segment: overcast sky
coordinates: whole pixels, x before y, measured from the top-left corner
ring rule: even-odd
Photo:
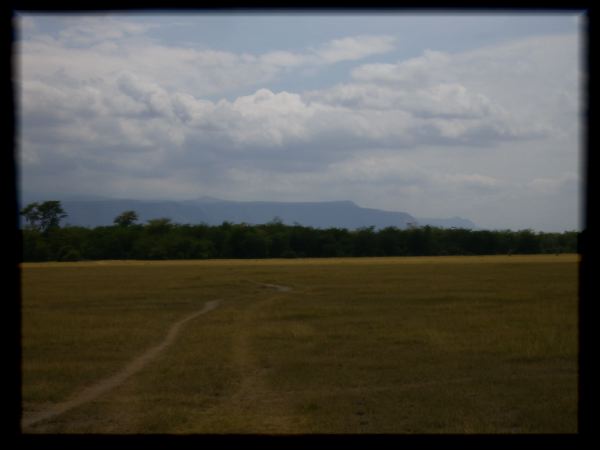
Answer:
[[[192,199],[206,195],[231,200],[311,201],[352,200],[360,206],[406,212],[417,217],[464,217],[487,229],[579,230],[582,157],[581,135],[585,72],[582,60],[584,15],[564,12],[557,14],[327,14],[126,14],[18,14],[15,52],[19,127],[17,135],[21,191],[56,198],[74,194],[143,199]]]

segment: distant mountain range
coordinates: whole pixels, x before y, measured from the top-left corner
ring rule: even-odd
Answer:
[[[405,212],[397,212],[361,207],[350,201],[307,202],[229,201],[208,197],[204,197],[194,200],[176,201],[112,199],[98,197],[92,198],[52,198],[45,199],[24,195],[23,206],[33,201],[60,200],[63,208],[68,215],[62,224],[90,227],[112,225],[115,217],[126,210],[135,210],[141,223],[151,219],[166,217],[177,223],[219,225],[225,221],[236,223],[261,224],[277,219],[286,224],[297,224],[319,228],[327,228],[331,227],[353,229],[372,226],[378,229],[393,226],[400,228],[406,228],[412,225],[419,226],[428,225],[447,228],[453,227],[472,229],[477,228],[475,224],[467,219],[457,217],[449,218],[416,218]]]

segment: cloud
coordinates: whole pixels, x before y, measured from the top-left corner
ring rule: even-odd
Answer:
[[[341,182],[364,183],[392,183],[396,185],[418,185],[422,186],[430,176],[425,170],[409,158],[401,154],[390,154],[386,152],[376,152],[362,151],[355,157],[335,162],[328,166],[327,179],[334,179]]]
[[[538,129],[552,130],[568,115],[572,115],[573,108],[578,102],[571,97],[579,92],[578,85],[581,74],[578,51],[577,35],[565,34],[521,39],[485,48],[455,54],[426,50],[421,56],[391,64],[364,64],[352,70],[352,76],[357,82],[384,85],[390,90],[415,90],[429,92],[429,99],[424,94],[425,103],[434,106],[436,98],[443,100],[445,96],[453,101],[439,103],[465,106],[464,101],[496,108],[496,112],[512,116],[514,124],[525,123]],[[560,103],[567,106],[568,111],[559,107]],[[431,89],[438,89],[437,94]]]
[[[316,47],[295,52],[278,50],[258,54],[242,53],[187,46],[168,45],[153,38],[151,32],[160,26],[154,23],[143,23],[99,15],[90,16],[60,17],[56,19],[62,26],[59,32],[51,33],[36,32],[34,20],[30,17],[18,17],[25,34],[18,43],[19,53],[24,72],[39,79],[49,79],[59,74],[66,74],[76,80],[112,77],[117,72],[132,72],[143,75],[147,80],[172,90],[182,91],[195,96],[215,96],[250,87],[256,88],[274,80],[293,68],[317,68],[345,61],[353,61],[391,51],[394,39],[388,36],[353,36],[333,40]]]
[[[370,56],[389,52],[394,49],[395,37],[391,36],[357,36],[338,39],[333,40],[315,50],[315,54],[326,63],[334,63],[344,61],[352,61],[361,59]]]
[[[70,46],[77,45],[81,45],[85,46],[98,43],[103,43],[107,41],[120,40],[126,37],[133,36],[142,35],[157,25],[137,23],[108,16],[99,15],[97,16],[82,16],[62,17],[61,20],[63,27],[58,34],[59,40],[64,44]]]
[[[354,81],[303,93],[275,92],[263,87],[231,100],[209,101],[206,96],[268,82],[286,68],[353,60],[388,52],[394,47],[394,38],[387,36],[358,36],[336,39],[303,52],[271,51],[260,55],[240,54],[224,51],[166,46],[150,39],[128,41],[129,36],[144,36],[150,26],[107,18],[90,18],[69,24],[57,37],[35,35],[23,42],[20,52],[24,76],[21,85],[25,122],[31,125],[45,121],[63,126],[88,120],[80,129],[90,128],[95,117],[101,117],[106,129],[113,118],[123,122],[114,124],[115,136],[134,146],[171,145],[176,149],[186,143],[190,146],[239,150],[276,149],[287,154],[290,162],[316,156],[310,148],[327,146],[331,152],[351,154],[363,147],[406,149],[429,145],[494,147],[501,142],[542,138],[564,130],[559,105],[567,99],[575,107],[570,81],[559,83],[565,57],[559,56],[558,70],[538,73],[528,61],[531,57],[544,68],[551,69],[556,55],[543,47],[540,39],[531,39],[483,50],[452,54],[426,50],[421,56],[391,64],[365,64],[351,71]],[[541,85],[539,76],[552,80],[554,103],[547,106],[548,91],[540,91],[532,98],[532,85]],[[91,34],[84,30],[93,30],[97,39],[87,48],[65,46],[65,41],[81,43],[80,35]],[[561,36],[548,39],[557,52],[562,51],[573,38]],[[499,96],[495,87],[508,79],[510,85]],[[513,104],[511,97],[529,99],[525,104]],[[117,40],[119,48],[102,45]],[[157,139],[153,138],[158,128],[162,133]]]
[[[493,146],[502,141],[529,139],[542,136],[548,131],[541,123],[515,120],[514,113],[473,87],[469,88],[455,80],[440,82],[432,77],[421,86],[408,89],[392,84],[348,83],[302,94],[272,91],[264,88],[232,100],[210,101],[186,92],[184,83],[176,89],[152,80],[144,71],[116,70],[89,78],[72,70],[65,76],[38,77],[25,63],[25,77],[20,81],[24,129],[30,141],[44,142],[50,136],[71,145],[131,148],[134,153],[142,149],[154,155],[179,151],[229,154],[249,159],[272,157],[274,151],[285,156],[279,164],[295,167],[298,161],[312,161],[316,165],[347,157],[365,148],[407,149],[430,145],[455,146]],[[422,60],[411,60],[399,66],[422,70],[428,62],[448,64],[449,58],[426,52]],[[232,54],[206,51],[203,56],[211,55],[223,65],[237,66]],[[191,61],[199,55],[182,50]],[[31,161],[40,160],[29,151]],[[159,164],[164,159],[150,158]]]
[[[371,83],[345,83],[326,89],[307,93],[303,96],[308,99],[351,108],[386,110],[404,110],[417,117],[430,118],[436,117],[443,118],[473,118],[490,115],[495,112],[489,99],[481,94],[472,92],[459,83],[440,83],[412,89],[404,89],[393,86],[388,86]]]
[[[565,190],[576,191],[579,189],[580,178],[576,173],[568,172],[556,177],[548,177],[536,178],[527,183],[526,187],[535,193],[547,195],[553,195]]]
[[[365,82],[377,82],[381,83],[402,84],[409,86],[419,85],[430,82],[432,77],[439,77],[443,68],[451,63],[451,56],[445,53],[431,50],[425,50],[421,56],[403,61],[396,64],[387,64],[378,63],[363,65],[352,70],[352,77],[357,80]]]
[[[305,54],[286,51],[272,51],[264,54],[260,55],[259,60],[263,63],[270,66],[281,67],[294,67],[298,66],[305,65],[310,61],[310,58]]]
[[[465,189],[476,190],[480,192],[495,192],[504,184],[496,178],[471,172],[470,174],[444,174],[440,176],[439,180],[446,187],[450,186]]]
[[[283,67],[295,67],[303,65],[312,65],[316,66],[321,65],[333,64],[345,61],[354,61],[372,56],[390,52],[394,50],[396,38],[392,36],[360,35],[335,39],[316,47],[307,49],[303,52],[277,51],[268,52],[264,54],[260,55],[260,61],[266,64]]]
[[[420,56],[392,63],[383,58],[397,43],[389,36],[347,36],[297,51],[267,49],[256,54],[168,45],[154,39],[151,26],[97,18],[79,23],[74,21],[55,34],[42,34],[34,21],[23,27],[30,30],[16,46],[20,68],[18,81],[20,162],[24,182],[41,191],[77,186],[78,190],[115,195],[149,197],[209,195],[242,199],[317,200],[352,199],[365,206],[404,210],[423,216],[470,214],[477,205],[480,216],[467,216],[476,222],[524,196],[574,195],[574,168],[562,163],[572,156],[577,145],[581,99],[575,37],[566,35],[522,39],[489,48],[456,53],[425,50]],[[271,81],[308,70],[323,68],[343,61],[356,64],[345,81],[305,91],[272,87]],[[366,57],[382,57],[377,63],[361,64]]]
[[[576,134],[579,117],[578,107],[581,103],[578,85],[581,74],[578,63],[577,38],[571,34],[521,39],[487,48],[453,54],[427,50],[420,56],[394,63],[374,63],[361,65],[351,71],[353,81],[305,93],[303,97],[308,100],[357,111],[377,118],[389,117],[402,115],[403,119],[397,122],[405,137],[403,145],[414,146],[429,144],[442,145],[494,146],[499,142],[557,137]]]

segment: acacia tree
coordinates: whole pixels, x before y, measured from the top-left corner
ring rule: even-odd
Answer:
[[[125,211],[116,217],[113,222],[115,224],[122,227],[126,227],[131,225],[139,219],[137,214],[134,210]]]
[[[29,204],[20,212],[25,218],[28,223],[30,228],[43,233],[47,233],[51,230],[59,227],[60,220],[68,216],[62,208],[60,201],[46,201],[40,204],[36,202]]]
[[[39,228],[40,215],[38,209],[40,203],[34,202],[29,204],[19,212],[24,217],[27,223],[27,227],[30,229],[38,230]]]

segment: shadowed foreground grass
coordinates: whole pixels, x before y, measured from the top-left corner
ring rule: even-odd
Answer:
[[[37,424],[25,432],[76,433],[565,433],[577,432],[577,255],[515,256],[506,257],[377,258],[306,260],[49,263],[23,265],[23,411],[26,415],[65,400],[83,388],[118,371],[132,359],[162,340],[171,325],[211,300],[222,299],[221,307],[189,322],[169,350],[123,384],[95,400]],[[283,293],[263,284],[286,285],[293,289]]]

